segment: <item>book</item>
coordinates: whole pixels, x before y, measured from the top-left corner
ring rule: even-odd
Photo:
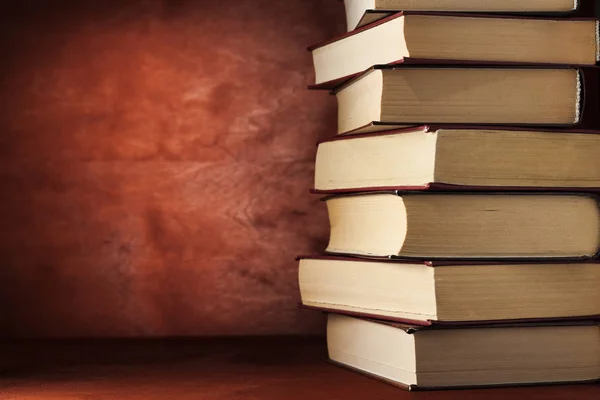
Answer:
[[[598,68],[552,67],[532,67],[452,66],[402,64],[393,66],[379,66],[372,68],[336,90],[338,105],[338,133],[360,133],[394,129],[423,124],[461,124],[575,127],[579,129],[593,129],[599,125],[598,110]]]
[[[406,58],[487,62],[538,63],[580,65],[595,65],[598,60],[598,21],[594,19],[557,19],[485,15],[441,14],[409,11],[395,14],[387,18],[321,44],[309,48],[313,57],[316,85],[356,74],[374,65],[394,63]]]
[[[402,260],[397,261],[323,256],[299,257],[299,284],[302,304],[307,307],[333,312],[422,325],[504,322],[549,319],[600,319],[600,263],[587,262],[533,261],[528,262],[442,261]]]
[[[330,237],[326,251],[330,253],[385,257],[408,257],[426,259],[495,259],[560,258],[579,259],[594,258],[600,246],[600,217],[598,197],[590,194],[566,193],[481,193],[391,192],[332,196],[325,199],[329,215]]]
[[[400,11],[426,11],[449,12],[496,13],[512,14],[519,13],[551,14],[568,16],[573,15],[583,15],[588,16],[593,15],[593,0],[492,0],[483,1],[461,0],[345,0],[345,6],[347,26],[348,31],[377,21]]]
[[[409,390],[518,385],[528,384],[589,382],[600,379],[600,328],[596,322],[534,325],[530,324],[508,326],[460,327],[431,329],[417,326],[385,323],[329,313],[327,324],[327,342],[329,358],[335,363]]]
[[[320,143],[317,150],[314,186],[316,192],[327,193],[381,190],[443,188],[487,188],[494,191],[499,188],[524,189],[563,189],[584,188],[591,191],[600,190],[600,136],[595,131],[535,130],[524,128],[500,129],[496,127],[439,125],[413,127],[400,130],[358,135],[342,135]]]

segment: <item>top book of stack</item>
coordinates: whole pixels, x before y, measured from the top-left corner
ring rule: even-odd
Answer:
[[[314,88],[332,89],[374,65],[401,63],[410,59],[439,64],[463,62],[473,64],[545,64],[583,66],[595,66],[600,58],[598,19],[590,18],[572,18],[468,14],[412,11],[403,11],[318,45],[309,48],[313,56],[316,79]]]
[[[351,31],[389,16],[399,11],[426,11],[449,12],[498,13],[507,14],[528,14],[573,17],[590,17],[597,16],[599,6],[595,0],[440,0],[345,0],[347,30]]]

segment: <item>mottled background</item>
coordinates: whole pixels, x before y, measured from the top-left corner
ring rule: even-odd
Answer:
[[[297,268],[294,255],[322,250],[328,237],[325,208],[307,192],[311,185],[316,140],[335,132],[335,99],[323,93],[304,90],[313,78],[308,45],[344,31],[343,5],[334,0],[16,0],[3,4],[0,25],[0,335],[50,337],[281,334],[321,333],[322,316],[298,309]]]

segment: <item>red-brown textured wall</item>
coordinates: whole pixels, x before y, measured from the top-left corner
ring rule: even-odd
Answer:
[[[336,104],[329,95],[305,91],[312,78],[311,58],[304,47],[343,31],[343,6],[334,0],[126,0],[14,1],[10,9],[3,5],[0,42],[0,334],[11,336],[108,336],[298,334],[322,332],[322,319],[318,314],[298,310],[296,255],[320,250],[326,245],[327,223],[325,209],[307,192],[312,182],[315,142],[334,131]]]

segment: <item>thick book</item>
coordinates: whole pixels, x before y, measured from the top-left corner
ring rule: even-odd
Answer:
[[[594,19],[557,19],[484,15],[448,14],[416,12],[402,12],[337,38],[309,48],[312,53],[317,85],[333,81],[361,72],[373,65],[394,63],[406,58],[487,62],[542,63],[577,65],[596,65],[599,56],[598,31],[598,21]]]
[[[551,261],[507,262],[461,261],[385,260],[324,256],[299,257],[299,283],[302,306],[332,312],[421,325],[441,325],[480,324],[493,322],[506,323],[547,319],[600,319],[600,262],[571,262]]]
[[[338,134],[373,132],[426,124],[447,124],[565,127],[581,129],[593,129],[600,127],[598,67],[559,67],[541,66],[435,65],[405,63],[392,66],[375,66],[339,88],[336,92],[338,104]]]
[[[447,0],[443,1],[435,0],[344,0],[345,6],[347,26],[347,30],[350,31],[390,16],[400,11],[425,11],[448,12],[520,14],[550,15],[568,17],[592,17],[598,15],[597,8],[598,2],[594,0],[490,0],[484,1],[462,0]]]
[[[576,193],[533,193],[529,192],[511,193],[505,192],[493,193],[471,192],[458,193],[448,192],[385,192],[332,196],[325,198],[330,222],[330,236],[327,253],[385,257],[398,257],[428,259],[528,259],[534,258],[585,259],[596,258],[600,245],[600,214],[598,197],[592,194]]]
[[[523,128],[503,129],[482,126],[430,125],[383,132],[358,135],[339,135],[332,139],[319,143],[316,159],[314,191],[318,193],[333,193],[381,190],[416,189],[492,190],[505,189],[571,190],[582,189],[593,191],[600,189],[600,131],[572,131],[543,129],[534,130]]]
[[[393,324],[333,314],[329,314],[327,324],[327,342],[329,358],[335,363],[384,381],[409,390],[570,383],[594,382],[600,379],[600,328],[596,322],[544,324],[529,324],[501,326],[439,328],[435,329],[401,324]]]

